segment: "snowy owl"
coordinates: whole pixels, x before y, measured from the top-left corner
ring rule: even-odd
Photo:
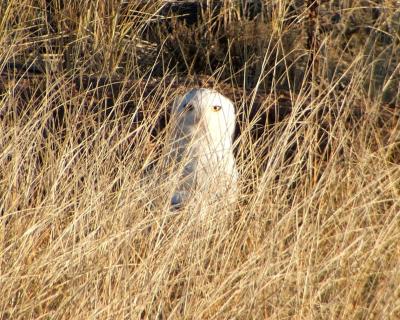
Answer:
[[[190,90],[184,95],[176,99],[172,109],[171,118],[173,120],[171,140],[169,145],[172,149],[170,155],[179,171],[179,184],[172,197],[171,204],[173,208],[179,208],[193,198],[197,199],[208,204],[217,201],[227,201],[232,202],[236,199],[238,174],[232,146],[236,120],[234,105],[230,100],[215,90],[201,88]]]

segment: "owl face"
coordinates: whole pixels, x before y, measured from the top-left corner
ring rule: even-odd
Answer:
[[[173,110],[177,118],[179,128],[186,134],[191,134],[199,132],[208,136],[215,142],[228,139],[231,141],[234,133],[235,125],[235,111],[233,103],[226,97],[214,90],[200,88],[202,89],[193,89],[188,92],[182,97],[178,98],[174,105]]]

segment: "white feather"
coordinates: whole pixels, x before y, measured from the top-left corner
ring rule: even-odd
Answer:
[[[171,204],[175,207],[180,207],[193,198],[205,200],[209,203],[217,200],[221,201],[227,199],[231,201],[236,198],[238,177],[235,159],[233,153],[233,137],[236,119],[234,105],[229,99],[214,90],[201,88],[191,90],[175,101],[172,112],[173,126],[170,142],[171,150],[170,157],[180,170],[180,182],[172,197]]]

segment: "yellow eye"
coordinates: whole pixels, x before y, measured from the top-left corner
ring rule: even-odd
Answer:
[[[212,107],[214,112],[217,112],[221,110],[221,106],[214,106]]]

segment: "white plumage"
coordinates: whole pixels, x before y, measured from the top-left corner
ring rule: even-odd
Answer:
[[[190,90],[183,96],[176,99],[172,111],[173,128],[170,143],[171,150],[170,157],[178,168],[180,180],[178,186],[174,192],[171,202],[173,207],[180,207],[194,198],[208,204],[215,201],[227,201],[231,202],[236,199],[238,175],[232,146],[236,120],[234,105],[230,100],[215,90],[201,88]]]

